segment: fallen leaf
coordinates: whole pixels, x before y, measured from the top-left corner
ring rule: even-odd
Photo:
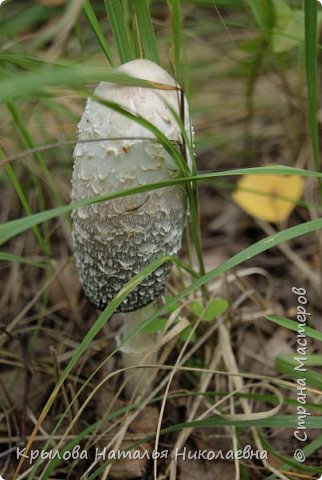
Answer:
[[[304,182],[302,177],[298,176],[276,175],[253,175],[251,174],[241,177],[237,184],[237,190],[233,195],[234,200],[243,210],[257,218],[274,223],[278,223],[288,218],[295,207],[297,201],[301,198],[304,188]]]

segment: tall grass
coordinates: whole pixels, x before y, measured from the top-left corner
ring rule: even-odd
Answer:
[[[320,230],[322,226],[322,219],[311,219],[309,208],[304,208],[303,221],[253,243],[206,273],[203,256],[198,189],[200,183],[253,173],[257,174],[298,175],[321,182],[322,177],[318,135],[317,28],[318,23],[317,2],[307,0],[302,10],[299,2],[285,9],[285,22],[300,18],[303,23],[304,44],[293,38],[288,47],[276,47],[276,38],[287,38],[280,12],[285,2],[241,0],[195,0],[159,2],[144,0],[104,0],[104,9],[99,2],[87,0],[82,5],[82,15],[71,19],[74,26],[67,37],[66,46],[56,60],[45,56],[43,46],[58,39],[50,23],[51,15],[71,15],[69,10],[58,6],[51,10],[37,3],[15,7],[8,2],[8,16],[2,19],[2,35],[5,42],[1,53],[0,87],[1,117],[10,141],[3,141],[1,164],[6,177],[2,173],[0,179],[4,186],[10,181],[21,206],[21,218],[8,218],[0,227],[0,245],[9,251],[0,251],[0,260],[6,264],[26,265],[40,272],[50,263],[59,249],[53,240],[54,220],[71,212],[73,208],[181,183],[185,185],[190,205],[188,244],[194,246],[194,255],[199,261],[198,268],[171,257],[160,258],[141,271],[122,289],[88,329],[83,339],[73,349],[49,394],[28,439],[27,451],[32,447],[45,420],[49,417],[65,383],[74,373],[81,360],[91,349],[96,338],[124,298],[145,278],[162,264],[169,261],[176,265],[183,279],[180,291],[167,299],[164,304],[133,336],[162,315],[169,315],[182,301],[190,316],[189,300],[196,297],[207,303],[207,291],[202,288],[253,258],[282,244]],[[196,163],[191,172],[187,166],[184,149],[180,150],[146,120],[111,102],[105,102],[108,106],[149,129],[178,164],[182,177],[173,180],[84,200],[71,204],[64,198],[56,182],[58,175],[55,169],[67,144],[75,138],[58,127],[64,138],[55,137],[57,147],[46,150],[46,143],[41,141],[38,126],[30,125],[28,117],[37,109],[41,119],[57,117],[63,122],[79,116],[85,97],[91,94],[92,84],[102,80],[152,88],[150,83],[135,80],[113,72],[112,67],[136,58],[147,58],[168,68],[189,92],[192,110],[201,131],[200,138],[196,133],[196,146],[204,153],[224,145],[230,153],[242,139],[239,127],[231,133],[226,132],[232,119],[227,100],[218,97],[217,85],[211,83],[229,73],[232,84],[239,75],[243,84],[242,103],[248,107],[248,120],[253,120],[254,110],[263,108],[261,102],[256,105],[256,89],[261,76],[273,72],[283,79],[284,92],[297,88],[288,78],[286,70],[290,66],[296,71],[299,62],[306,66],[307,110],[314,165],[272,166],[245,168],[224,168],[216,172],[198,173]],[[63,423],[86,388],[89,392],[104,364],[116,356],[122,345],[118,345],[82,384],[76,386],[75,393],[49,433],[44,449],[49,449],[54,443],[55,434],[62,432],[62,449],[69,449],[93,435],[105,420],[113,421],[143,406],[134,404],[118,410],[84,428],[80,427],[72,441],[67,438],[69,428]],[[258,429],[264,447],[278,457],[274,444],[265,435],[265,428],[295,428],[296,416],[282,413],[263,419],[252,418],[251,413],[245,421],[216,416],[182,423],[160,430],[159,435],[191,428],[236,427],[236,435],[250,427]],[[280,455],[283,465],[280,470],[264,464],[266,478],[285,478],[285,471],[292,469],[300,474],[322,472],[322,468],[298,464],[290,456]],[[29,478],[49,479],[60,465],[59,459],[39,461],[28,472]],[[30,258],[18,251],[18,240],[33,231],[33,249],[41,258]],[[39,23],[45,25],[41,35],[25,47],[19,35],[23,28],[36,29]],[[295,383],[271,376],[264,381],[276,384],[282,391],[295,391]],[[276,370],[291,379],[292,362],[287,358],[278,358]],[[269,314],[266,319],[292,331],[296,329],[295,322]],[[316,413],[309,419],[308,428],[321,428],[320,406],[311,401]],[[261,376],[243,372],[219,371],[223,376],[262,380]],[[308,458],[322,445],[322,439],[320,435],[305,447]],[[308,378],[311,388],[320,389],[322,384],[313,369]],[[306,327],[307,336],[318,341],[322,340],[321,333],[313,327]],[[100,478],[107,464],[93,468],[89,479]],[[214,65],[203,35],[218,54],[218,64]],[[278,395],[264,395],[257,401],[279,403]],[[198,85],[206,84],[208,97],[199,99]],[[146,405],[164,401],[160,395],[146,399]],[[252,401],[254,394],[238,391],[245,401]],[[14,478],[18,478],[25,460],[21,457]],[[204,32],[198,30],[201,26],[193,21],[195,15],[204,22]],[[19,155],[20,148],[27,149],[27,160],[23,162]],[[215,136],[213,115],[217,116],[219,134]],[[183,370],[198,371],[183,362],[179,367]],[[294,407],[292,400],[286,397],[281,404]],[[54,136],[46,123],[43,127],[49,138]],[[209,395],[208,391],[191,392],[186,395]],[[321,358],[311,357],[313,365],[321,365]],[[237,40],[229,38],[227,31],[236,31]],[[197,373],[207,373],[208,365],[204,364]],[[224,20],[217,16],[216,7],[225,14]],[[256,430],[252,430],[254,441],[260,441]],[[155,438],[155,434],[141,439],[139,443]],[[82,37],[83,31],[89,40],[89,48]],[[213,31],[218,32],[218,42],[212,39]],[[250,39],[246,34],[250,28],[253,33]],[[220,71],[217,78],[213,74],[217,67]],[[197,45],[192,41],[196,35],[199,41]],[[71,155],[70,142],[66,155]],[[71,175],[71,167],[69,163],[66,168]],[[186,270],[193,276],[186,278]],[[234,64],[229,56],[237,58]]]

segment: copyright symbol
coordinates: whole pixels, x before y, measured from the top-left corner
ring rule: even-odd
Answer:
[[[302,450],[301,449],[297,449],[294,454],[294,458],[299,462],[302,463],[305,461],[305,456]]]

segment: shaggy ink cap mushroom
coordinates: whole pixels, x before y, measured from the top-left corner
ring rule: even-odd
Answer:
[[[83,288],[88,299],[97,308],[104,309],[126,282],[152,261],[164,255],[175,255],[180,248],[187,208],[185,188],[180,184],[75,209],[72,214],[73,224],[73,239],[77,267]],[[168,180],[181,175],[176,162],[156,139],[150,130],[93,99],[89,98],[78,127],[78,142],[74,151],[74,165],[72,181],[72,199],[77,200],[120,191],[152,183]],[[155,126],[171,141],[182,143],[180,128],[171,109],[180,115],[180,93],[177,89],[166,90],[101,82],[94,92],[95,96],[111,101],[132,112],[141,116]],[[128,295],[117,311],[130,312],[148,305],[162,293],[171,267],[167,263],[156,270]],[[134,60],[119,67],[116,71],[133,77],[176,87],[176,81],[163,69],[149,60]],[[185,127],[190,138],[190,124],[188,106],[185,98]]]

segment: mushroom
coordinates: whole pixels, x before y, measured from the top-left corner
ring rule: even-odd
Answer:
[[[140,124],[98,101],[96,97],[112,101],[135,114],[139,115],[156,127],[171,141],[182,143],[182,132],[173,112],[180,116],[180,95],[175,81],[164,69],[149,60],[134,60],[119,67],[116,71],[136,78],[174,87],[169,89],[130,86],[101,82],[94,92],[95,99],[89,98],[78,126],[78,140],[74,152],[74,165],[72,181],[72,199],[77,200],[92,197],[101,194],[121,191],[147,184],[171,179],[180,175],[180,170],[176,162],[158,141],[152,132]],[[73,225],[73,239],[77,269],[86,296],[97,309],[104,309],[126,282],[152,261],[164,255],[175,255],[180,249],[187,208],[186,188],[180,184],[109,201],[97,203],[75,209],[72,213]],[[124,339],[128,336],[155,311],[157,299],[163,291],[171,266],[167,263],[156,270],[127,296],[117,310],[124,313]],[[125,367],[139,365],[155,343],[155,335],[142,331],[126,343],[123,354]],[[131,394],[135,388],[141,390],[151,383],[153,373],[150,369],[142,375],[142,371],[133,369],[128,372],[127,395]],[[185,128],[189,139],[191,129],[187,102],[185,98]],[[156,360],[150,357],[149,363]]]

